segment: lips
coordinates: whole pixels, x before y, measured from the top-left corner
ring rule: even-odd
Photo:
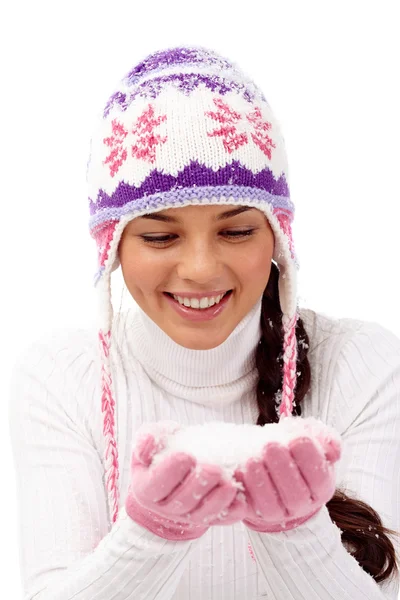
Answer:
[[[202,309],[198,309],[182,305],[176,300],[173,297],[170,293],[164,292],[164,295],[168,302],[171,303],[171,307],[182,317],[192,321],[207,321],[213,319],[223,312],[225,308],[230,301],[230,298],[233,294],[233,290],[229,290],[222,298],[219,303],[207,308]]]

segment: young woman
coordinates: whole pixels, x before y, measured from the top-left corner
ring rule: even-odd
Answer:
[[[399,587],[395,548],[400,522],[400,339],[377,323],[351,319],[335,319],[297,306],[296,281],[298,266],[292,236],[294,206],[289,194],[287,161],[282,133],[262,92],[236,65],[213,51],[193,46],[155,51],[126,75],[107,103],[92,140],[88,172],[91,233],[98,247],[98,269],[95,279],[100,308],[100,331],[71,330],[33,343],[15,364],[10,409],[10,423],[18,484],[21,560],[25,600],[134,600],[145,599],[396,600]],[[228,447],[229,438],[209,434],[213,424],[235,424],[244,453],[232,476],[227,478],[221,465],[186,451],[164,454],[179,433],[194,425],[193,442]],[[137,309],[114,315],[111,300],[111,275],[119,266]],[[271,431],[271,423],[281,437],[268,441],[254,457],[245,435]],[[281,435],[287,425],[299,431],[286,443]],[[313,421],[322,425],[321,434],[309,424]]]

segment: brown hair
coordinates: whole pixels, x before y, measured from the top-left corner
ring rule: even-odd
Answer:
[[[332,520],[341,531],[341,539],[352,547],[350,552],[364,570],[372,576],[377,583],[383,581],[399,573],[394,546],[388,535],[398,535],[396,532],[384,527],[378,513],[366,503],[346,494],[344,490],[336,489],[334,496],[326,505]],[[278,282],[279,278],[279,267],[272,261],[271,275],[263,295],[261,317],[262,337],[256,351],[256,363],[259,374],[257,386],[257,399],[259,410],[257,425],[279,422],[275,395],[281,391],[282,384],[283,348],[282,313],[279,302]],[[297,369],[298,376],[293,405],[293,415],[301,416],[301,403],[311,385],[311,370],[308,358],[309,339],[302,320],[298,318],[296,329],[297,339],[303,341],[298,346]]]

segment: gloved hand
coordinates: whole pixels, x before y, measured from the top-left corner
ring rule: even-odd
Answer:
[[[304,435],[300,435],[286,444],[274,441],[268,442],[264,447],[261,458],[249,459],[244,468],[236,469],[235,478],[244,486],[249,511],[243,521],[248,528],[261,532],[279,532],[295,528],[315,515],[333,496],[336,488],[334,463],[338,461],[341,455],[341,438],[322,434],[315,436],[305,430]]]
[[[204,534],[211,525],[216,524],[220,525],[231,524],[244,518],[247,510],[245,497],[235,482],[226,480],[220,467],[209,464],[198,465],[194,457],[181,452],[169,455],[156,464],[152,464],[155,456],[165,447],[166,437],[179,429],[179,425],[172,422],[159,422],[148,426],[138,435],[136,445],[132,453],[131,470],[131,482],[125,504],[126,512],[135,522],[161,537],[170,540],[193,540]]]

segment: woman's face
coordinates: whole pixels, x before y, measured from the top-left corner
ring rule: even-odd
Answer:
[[[190,349],[206,350],[216,347],[223,343],[261,296],[268,282],[274,247],[274,233],[264,213],[254,208],[231,205],[198,205],[169,209],[133,219],[124,229],[118,249],[124,281],[135,302],[162,330],[178,344]],[[203,320],[192,320],[174,309],[175,300],[165,295],[168,293],[190,298],[193,293],[206,297],[215,296],[215,292],[223,292],[233,290],[222,303],[224,308],[211,318]],[[203,309],[188,308],[190,314]],[[215,312],[216,305],[207,311]],[[237,214],[224,215],[229,211]]]

